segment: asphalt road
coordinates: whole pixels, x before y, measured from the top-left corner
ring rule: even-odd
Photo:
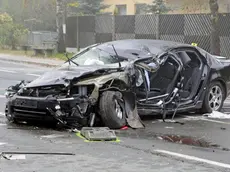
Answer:
[[[178,114],[175,120],[181,123],[176,123],[168,122],[164,123],[157,117],[153,117],[143,118],[146,128],[142,130],[136,130],[118,131],[120,142],[87,142],[68,131],[59,131],[55,129],[41,127],[21,125],[8,124],[4,116],[4,109],[6,100],[4,97],[4,90],[9,86],[16,83],[21,80],[32,80],[50,69],[38,66],[25,65],[0,61],[0,152],[8,152],[12,151],[20,152],[51,153],[72,153],[76,155],[33,155],[23,154],[19,156],[14,155],[8,160],[4,158],[0,158],[0,172],[26,172],[24,171],[33,172],[63,172],[82,171],[86,172],[97,171],[124,171],[131,172],[150,171],[171,172],[194,171],[210,172],[219,171],[230,171],[230,139],[229,135],[230,131],[230,120],[211,119],[202,117],[202,115],[192,114]],[[172,143],[167,141],[174,141],[172,135],[184,136],[183,143],[194,143],[194,139],[196,146],[193,146],[180,143]],[[226,107],[229,106],[227,101]]]

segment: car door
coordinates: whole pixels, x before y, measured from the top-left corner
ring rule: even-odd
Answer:
[[[207,65],[207,61],[205,57],[194,48],[180,48],[173,52],[181,59],[181,60],[183,64],[183,68],[181,72],[182,77],[184,77],[183,83],[183,87],[180,92],[181,102],[181,106],[184,106],[190,104],[195,104],[199,101],[201,96],[202,96],[202,92],[205,92],[205,86],[208,80],[209,66]]]
[[[170,104],[173,100],[178,91],[178,88],[175,92],[176,85],[179,80],[179,74],[182,68],[182,64],[180,60],[175,53],[165,53],[163,54],[158,56],[159,67],[157,71],[152,72],[145,67],[141,65],[144,89],[141,94],[137,91],[137,98],[140,94],[143,97],[138,99],[138,103],[143,106],[146,106],[152,108],[161,107],[163,101],[168,103],[166,104]],[[146,62],[147,65],[151,63],[151,61]]]

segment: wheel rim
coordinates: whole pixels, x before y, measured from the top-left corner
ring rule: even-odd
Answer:
[[[115,100],[115,110],[118,118],[121,119],[123,118],[123,113],[121,107],[118,102],[119,101]]]
[[[210,90],[209,95],[209,105],[212,110],[215,111],[219,110],[219,109],[221,106],[223,97],[221,88],[220,87],[216,85],[217,86],[213,86]]]

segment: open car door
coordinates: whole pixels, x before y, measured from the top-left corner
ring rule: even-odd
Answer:
[[[179,95],[179,91],[181,86],[180,84],[183,79],[180,75],[183,65],[181,61],[176,54],[170,53],[165,53],[155,58],[149,59],[136,62],[135,66],[137,72],[136,93],[138,102],[138,106],[145,109],[151,109],[153,113],[154,111],[158,113],[163,112],[166,108],[166,106],[172,106],[173,102]]]

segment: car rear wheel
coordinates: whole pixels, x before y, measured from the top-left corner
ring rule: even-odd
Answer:
[[[212,82],[209,87],[207,92],[205,96],[204,103],[203,101],[202,113],[211,113],[213,111],[220,111],[223,106],[224,101],[225,97],[225,92],[223,86],[220,82]]]
[[[124,103],[122,99],[122,94],[119,92],[109,91],[103,92],[100,98],[99,106],[101,118],[105,126],[110,128],[113,129],[119,129],[124,126],[126,125],[126,119],[124,107]]]

